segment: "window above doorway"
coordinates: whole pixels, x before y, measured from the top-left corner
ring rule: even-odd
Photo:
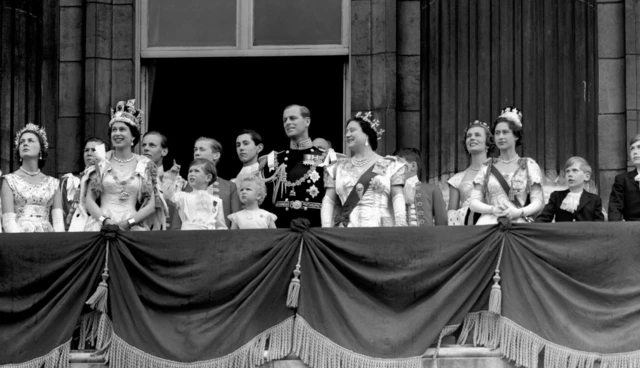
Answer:
[[[350,0],[263,0],[138,0],[140,7],[140,50],[142,58],[236,56],[285,56],[308,55],[348,55],[349,45],[349,8]]]

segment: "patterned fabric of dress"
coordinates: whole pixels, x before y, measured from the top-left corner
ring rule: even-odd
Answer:
[[[16,214],[16,222],[21,227],[22,231],[27,233],[34,232],[53,232],[54,230],[50,220],[50,211],[53,204],[53,199],[55,194],[59,187],[59,180],[48,176],[38,184],[31,184],[19,176],[14,174],[9,174],[4,177],[12,191],[14,200],[14,210]]]
[[[467,181],[463,182],[464,177],[469,169],[458,173],[457,173],[448,180],[448,184],[457,189],[459,193],[459,205],[457,210],[453,211],[453,210],[448,213],[448,226],[473,225],[473,212],[467,216],[467,212],[469,211],[469,204],[474,185],[473,181]],[[465,219],[469,220],[465,225]]]
[[[251,211],[243,210],[230,215],[228,217],[232,222],[238,225],[239,229],[269,229],[269,222],[275,222],[277,220],[277,216],[263,209],[259,209],[255,211]]]
[[[181,230],[210,230],[227,229],[223,213],[223,204],[221,199],[212,195],[204,190],[195,190],[191,192],[176,192],[170,200],[175,203],[182,223]]]
[[[528,195],[532,194],[532,201],[536,195],[541,202],[544,203],[543,192],[535,193],[531,193],[531,187],[535,184],[541,184],[542,180],[542,176],[541,171],[538,165],[533,159],[527,158],[522,158],[521,161],[526,159],[526,171],[520,167],[513,173],[502,173],[504,178],[522,205],[524,206]],[[505,192],[497,179],[492,175],[490,175],[487,187],[491,203],[487,203],[493,206],[503,206],[516,208],[509,198],[509,193]],[[497,217],[492,214],[483,214],[475,225],[497,224]],[[487,174],[488,166],[484,166],[475,177],[474,182],[476,184],[484,185],[485,177]],[[472,199],[479,199],[485,201],[483,193],[477,190],[473,190],[472,195]],[[527,222],[522,218],[517,218],[512,222]]]
[[[364,174],[370,166],[374,165],[373,172],[376,174],[371,180],[366,192],[362,193],[357,192],[360,199],[358,204],[350,214],[348,227],[393,227],[395,223],[390,195],[391,185],[403,185],[405,180],[406,165],[398,161],[395,157],[387,156],[380,159],[374,163],[361,167],[354,166],[351,159],[342,159],[326,168],[324,181],[327,188],[334,187],[341,205],[345,202],[352,190],[360,190],[357,186],[360,176]]]
[[[108,167],[102,179],[102,192],[100,195],[100,207],[104,216],[116,222],[126,221],[130,218],[137,212],[136,207],[138,200],[138,195],[141,190],[142,180],[140,176],[135,175],[134,170],[126,171],[119,171],[113,165]],[[102,225],[92,217],[86,222],[85,231],[100,231]],[[130,230],[148,230],[146,226],[136,225]],[[92,178],[92,185],[99,185],[97,178]]]

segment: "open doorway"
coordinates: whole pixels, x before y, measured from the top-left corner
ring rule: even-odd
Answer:
[[[344,66],[346,61],[344,57],[266,57],[256,58],[159,59],[156,64],[149,118],[149,130],[156,130],[168,136],[170,151],[164,162],[165,169],[169,169],[174,159],[182,166],[182,175],[186,175],[188,165],[192,158],[193,143],[199,136],[208,136],[219,140],[223,147],[222,158],[218,165],[219,176],[226,179],[234,178],[242,166],[235,151],[235,140],[239,131],[244,128],[256,130],[262,137],[266,147],[261,154],[288,148],[288,142],[282,123],[282,113],[285,106],[293,103],[307,106],[311,112],[310,138],[322,137],[330,141],[339,152],[343,143],[343,112]]]

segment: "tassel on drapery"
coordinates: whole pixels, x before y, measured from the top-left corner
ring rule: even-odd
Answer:
[[[54,349],[46,355],[39,357],[23,363],[4,365],[1,367],[14,368],[68,368],[70,365],[70,350],[71,340]]]
[[[109,240],[106,240],[106,247],[105,264],[104,269],[102,275],[102,280],[99,284],[96,290],[91,297],[87,300],[86,304],[90,306],[93,309],[106,314],[107,309],[108,295],[108,286],[107,282],[109,275],[108,263],[109,253]]]
[[[304,242],[303,236],[300,240],[299,255],[298,260],[295,268],[293,272],[294,275],[290,282],[288,291],[287,300],[286,304],[288,308],[294,309],[298,307],[300,288],[300,281],[299,277],[301,273],[301,260]]]
[[[497,263],[493,278],[494,284],[491,289],[489,301],[489,312],[495,313],[499,315],[501,314],[502,296],[501,287],[499,283],[501,279],[500,274],[500,265],[504,248],[505,239],[503,236],[502,243],[500,249]]]
[[[294,317],[290,317],[279,324],[263,332],[235,351],[223,357],[204,361],[188,362],[178,362],[160,358],[144,352],[129,344],[114,333],[111,340],[111,346],[109,350],[109,368],[229,368],[256,367],[271,361],[285,358],[291,351]]]
[[[526,329],[509,319],[491,312],[484,311],[467,315],[464,320],[462,330],[458,340],[459,345],[464,343],[471,334],[474,346],[484,346],[493,349],[500,349],[504,358],[514,362],[518,366],[529,368],[538,368],[540,353],[543,353],[543,367],[548,368],[594,368],[596,362],[600,362],[600,368],[640,368],[640,350],[626,353],[610,354],[603,354],[581,351],[558,345],[539,336]]]

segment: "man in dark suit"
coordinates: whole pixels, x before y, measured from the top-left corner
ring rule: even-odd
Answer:
[[[565,165],[565,177],[570,188],[562,191],[556,191],[551,194],[549,201],[535,221],[538,222],[551,222],[555,219],[556,222],[586,221],[604,221],[604,215],[602,211],[602,203],[601,199],[598,195],[590,193],[584,190],[585,183],[589,183],[592,171],[591,167],[585,159],[581,157],[576,156],[570,158]]]
[[[574,213],[570,212],[561,208],[561,205],[570,192],[570,189],[560,191],[554,191],[551,195],[548,203],[544,208],[541,214],[536,218],[535,222],[552,222],[555,217],[555,222],[588,221],[604,221],[604,215],[602,211],[602,203],[601,198],[597,195],[584,191],[580,197],[579,205]]]
[[[636,134],[630,141],[629,150],[629,155],[630,159],[637,168],[633,171],[619,174],[615,178],[610,197],[608,213],[609,221],[640,221],[640,177],[639,173],[640,165],[640,134]]]
[[[236,185],[229,181],[218,177],[216,181],[209,186],[208,190],[212,195],[217,196],[223,201],[223,208],[225,221],[228,227],[232,225],[227,215],[240,211],[242,207],[237,191]],[[222,145],[215,139],[207,137],[201,137],[194,143],[194,158],[202,158],[211,160],[216,166],[221,157],[222,151]],[[171,230],[179,230],[181,227],[181,222],[178,216],[173,216],[171,223]],[[184,190],[191,191],[191,187],[187,185]]]
[[[608,221],[640,221],[640,182],[635,180],[638,175],[638,169],[617,175],[614,182],[610,196],[608,212]]]

